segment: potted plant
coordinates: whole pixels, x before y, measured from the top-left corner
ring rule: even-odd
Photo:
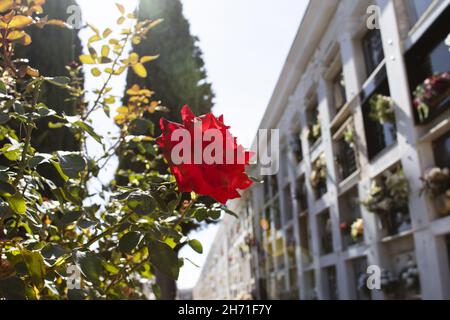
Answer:
[[[386,123],[394,123],[395,121],[394,103],[391,97],[386,96],[379,94],[374,96],[370,100],[370,110],[369,117],[373,120],[378,122],[382,125]]]
[[[422,178],[423,183],[423,187],[422,191],[426,194],[432,199],[437,213],[441,216],[445,216],[450,214],[450,170],[447,168],[443,168],[445,169],[435,167],[425,172],[424,176]]]
[[[445,99],[450,95],[450,72],[445,72],[438,74],[436,74],[428,78],[421,84],[416,88],[413,94],[414,98],[413,104],[418,113],[420,121],[423,122],[427,120],[431,112],[437,108],[441,103]]]
[[[410,221],[408,215],[409,187],[409,183],[405,176],[403,171],[400,167],[393,171],[387,171],[384,173],[382,178],[377,181],[373,181],[369,195],[362,203],[366,207],[368,211],[379,215],[384,229],[386,229],[389,235],[397,233],[410,228]]]

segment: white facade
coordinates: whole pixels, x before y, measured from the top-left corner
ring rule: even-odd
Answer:
[[[438,215],[430,198],[421,194],[422,183],[421,178],[426,170],[435,166],[448,167],[450,120],[449,100],[425,123],[419,123],[412,104],[412,84],[425,79],[420,75],[425,65],[435,72],[450,71],[450,51],[447,58],[441,46],[450,30],[449,18],[450,0],[379,0],[375,1],[333,0],[312,0],[308,8],[263,119],[260,128],[280,130],[280,171],[276,176],[264,177],[266,184],[254,186],[246,192],[244,199],[232,203],[238,214],[248,206],[254,224],[240,227],[240,234],[253,234],[255,241],[250,241],[251,252],[247,256],[251,274],[240,279],[242,271],[231,266],[228,257],[235,255],[239,245],[227,242],[227,231],[240,224],[239,220],[226,218],[212,249],[200,280],[194,291],[194,298],[222,299],[235,298],[237,285],[250,287],[254,284],[259,299],[450,299],[450,216]],[[367,198],[373,181],[378,181],[384,173],[401,166],[411,188],[406,212],[397,214],[388,231],[379,216],[368,211],[361,201]],[[360,284],[369,265],[375,265],[398,276],[407,266],[417,265],[421,286],[395,293],[384,290],[366,290]],[[394,125],[375,125],[368,114],[369,98],[376,94],[390,95],[394,103],[395,116]],[[310,178],[316,161],[324,156],[326,178],[314,189]],[[352,241],[346,226],[360,217],[364,223],[364,235]],[[367,27],[371,5],[380,7],[379,23],[380,33]],[[320,123],[319,136],[309,140],[307,128]],[[352,128],[354,146],[345,148],[344,141],[348,128]],[[424,64],[428,56],[432,63]]]
[[[253,237],[252,226],[253,216],[250,208],[245,201],[235,202],[242,207],[232,207],[239,215],[239,220],[231,216],[225,216],[222,221],[211,249],[204,266],[198,283],[194,289],[193,294],[194,299],[218,299],[222,300],[239,299],[248,299],[255,289],[255,285],[254,270],[252,266],[251,247],[250,247]]]

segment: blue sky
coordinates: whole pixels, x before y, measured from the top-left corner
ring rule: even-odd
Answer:
[[[231,125],[231,131],[245,147],[250,147],[261,119],[268,104],[273,91],[308,2],[308,0],[181,0],[184,6],[184,13],[191,25],[191,33],[199,37],[209,78],[216,94],[216,104],[213,111],[217,115],[223,114],[227,125]],[[119,1],[115,0],[94,1],[90,0],[77,0],[83,11],[84,19],[102,29],[114,24],[116,18],[114,8],[105,15],[105,7],[113,8],[115,2],[121,2],[131,11],[136,4],[136,0]],[[191,236],[203,242],[204,254],[200,256],[187,247],[181,251],[181,256],[187,257],[202,267],[217,230],[217,226],[211,226]],[[180,288],[189,288],[194,286],[200,274],[200,268],[186,262],[181,272],[178,284]],[[112,121],[99,112],[92,117],[95,128],[106,136],[117,131]],[[114,161],[102,172],[101,177],[105,182],[113,177],[117,163]],[[122,95],[125,82],[124,76],[113,83],[113,92],[118,95]],[[86,85],[88,89],[98,88],[99,80],[87,73]],[[101,152],[92,140],[89,145],[90,154]],[[80,34],[85,42],[88,37],[88,31],[84,30]],[[151,73],[151,63],[147,66]]]

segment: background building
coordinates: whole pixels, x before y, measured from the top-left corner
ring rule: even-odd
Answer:
[[[225,218],[209,255],[201,277],[194,291],[194,298],[221,299],[237,298],[240,293],[251,290],[257,299],[450,299],[450,220],[447,193],[432,196],[422,193],[424,172],[433,167],[446,168],[450,167],[450,93],[448,84],[435,90],[429,102],[430,114],[422,119],[414,103],[416,87],[433,74],[440,75],[442,80],[450,69],[450,53],[445,41],[450,32],[450,0],[315,1],[311,0],[260,127],[280,130],[280,170],[277,175],[261,177],[266,183],[253,186],[241,200],[233,202],[232,206],[241,219]],[[367,290],[367,268],[372,264],[382,269],[382,290]],[[241,254],[242,244],[248,245],[247,253]],[[433,79],[431,86],[440,81]]]
[[[253,233],[253,223],[254,219],[249,202],[242,199],[240,201],[236,201],[229,207],[238,214],[239,218],[227,216],[222,220],[218,232],[201,273],[200,279],[193,291],[193,295],[194,299],[251,299],[256,293],[255,274],[255,270],[252,247],[255,240]]]

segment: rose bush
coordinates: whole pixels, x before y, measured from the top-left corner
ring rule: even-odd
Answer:
[[[94,112],[102,109],[108,117],[112,105],[121,98],[112,95],[111,79],[129,70],[141,77],[147,76],[146,64],[158,56],[142,56],[124,51],[131,43],[141,41],[161,20],[136,21],[133,13],[127,13],[122,5],[118,5],[117,35],[109,28],[102,31],[92,26],[86,54],[78,57],[84,68],[100,79],[98,88],[87,91],[79,82],[81,67],[75,62],[68,67],[68,76],[44,77],[25,60],[16,60],[14,54],[16,45],[28,45],[32,40],[25,29],[30,26],[43,27],[48,24],[64,27],[65,22],[46,19],[42,8],[45,0],[0,0],[0,195],[0,299],[134,299],[145,298],[145,287],[152,288],[156,298],[160,292],[154,281],[156,270],[173,279],[177,278],[184,259],[177,256],[175,248],[186,244],[196,251],[202,253],[202,245],[183,232],[182,224],[208,219],[217,220],[226,209],[218,204],[208,206],[185,194],[187,180],[181,180],[178,188],[174,175],[161,173],[157,169],[163,158],[153,133],[154,124],[143,117],[144,113],[164,112],[165,108],[152,99],[153,91],[133,86],[126,92],[132,97],[126,106],[119,108],[115,121],[120,127],[120,134],[110,137],[111,143],[97,133],[88,117]],[[69,129],[81,147],[78,152],[56,151],[50,154],[40,152],[33,146],[32,135],[40,120],[48,124],[49,135],[52,129],[64,127]],[[52,106],[41,103],[43,83],[68,91],[81,114],[72,117],[57,113]],[[106,183],[98,178],[99,171],[118,153],[125,155],[134,169],[122,169],[118,174],[127,182],[120,186],[114,181]],[[219,179],[218,186],[228,185],[244,187],[243,165],[226,174],[202,175],[202,179]],[[89,137],[99,144],[102,154],[93,156],[87,153],[86,142]],[[98,179],[102,189],[94,193],[88,184]],[[209,188],[194,188],[200,193],[209,194],[215,183],[208,181]],[[225,200],[227,193],[221,189],[219,200]],[[133,27],[124,27],[125,22],[131,23]],[[94,96],[93,100],[85,100],[89,96]]]

